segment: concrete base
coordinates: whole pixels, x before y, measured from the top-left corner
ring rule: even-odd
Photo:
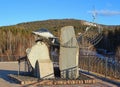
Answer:
[[[79,67],[72,67],[74,68],[69,68],[61,71],[61,78],[72,79],[77,79],[79,75],[78,68]]]
[[[53,65],[51,61],[52,60],[40,60],[36,62],[35,70],[34,71],[34,75],[38,78],[43,79],[50,78],[54,78],[54,74]]]

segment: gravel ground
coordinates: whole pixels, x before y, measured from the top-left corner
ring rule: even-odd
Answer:
[[[74,85],[60,85],[46,86],[40,86],[38,81],[38,83],[35,83],[27,85],[21,85],[16,83],[12,80],[10,78],[9,79],[7,75],[10,74],[17,74],[18,72],[17,73],[18,67],[18,66],[17,62],[0,62],[0,87],[118,87],[120,86],[116,86],[112,84],[105,82],[101,80],[97,79],[97,83],[93,84],[88,84]],[[24,63],[21,63],[21,71],[24,71],[24,67],[23,69],[24,66]]]

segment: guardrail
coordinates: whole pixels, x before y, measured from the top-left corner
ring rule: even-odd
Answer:
[[[111,58],[105,57],[99,57],[95,55],[80,55],[79,60],[79,67],[84,70],[87,70],[88,72],[92,72],[98,75],[105,76],[103,77],[108,77],[112,79],[115,79],[120,80],[120,63],[114,60],[109,59]]]
[[[8,55],[10,56],[5,55],[1,55],[0,58],[0,62],[13,61],[17,61],[17,59],[21,56],[15,55]]]

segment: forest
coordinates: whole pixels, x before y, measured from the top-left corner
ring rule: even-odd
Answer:
[[[18,59],[19,57],[27,55],[26,54],[26,49],[32,46],[35,42],[34,36],[32,35],[32,31],[42,28],[45,28],[52,32],[56,37],[59,37],[60,33],[60,29],[64,26],[74,26],[76,35],[80,32],[84,32],[85,28],[89,25],[85,25],[84,22],[85,22],[84,20],[68,19],[61,19],[57,20],[57,19],[55,20],[50,20],[38,21],[22,23],[14,25],[8,26],[4,26],[0,27],[0,61],[14,61]],[[98,24],[103,27],[103,38],[99,44],[94,47],[97,49],[105,49],[110,52],[113,52],[116,57],[116,59],[120,61],[120,25],[114,26],[116,25],[111,26],[107,25],[104,25]]]

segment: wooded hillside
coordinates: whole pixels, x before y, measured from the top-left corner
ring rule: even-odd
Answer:
[[[76,36],[78,32],[83,32],[88,25],[84,25],[84,22],[86,21],[71,19],[63,19],[61,20],[51,20],[41,21],[29,22],[17,24],[18,25],[6,26],[0,27],[0,55],[2,58],[6,57],[7,60],[16,60],[16,58],[12,56],[14,55],[18,57],[19,56],[24,56],[25,54],[26,48],[31,47],[34,43],[34,38],[32,34],[30,33],[34,30],[40,29],[41,28],[45,28],[50,30],[55,36],[59,37],[61,27],[66,26],[74,26],[76,32]],[[97,48],[101,48],[106,49],[110,51],[115,50],[113,51],[117,53],[116,51],[120,45],[120,26],[110,26],[100,25],[103,26],[103,33],[104,37],[100,44],[95,47]],[[106,45],[106,46],[104,45],[105,43]],[[110,45],[107,45],[108,44]]]

